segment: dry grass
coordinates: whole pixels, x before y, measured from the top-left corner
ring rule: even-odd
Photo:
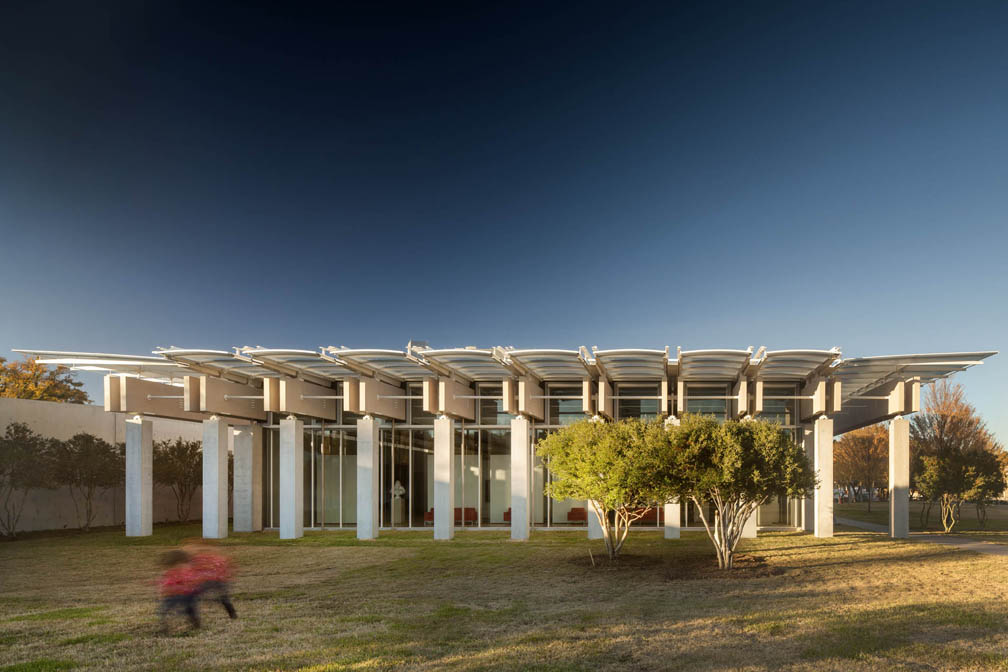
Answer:
[[[746,542],[740,569],[725,576],[709,568],[714,556],[698,533],[672,543],[653,533],[638,533],[628,542],[626,559],[617,567],[592,569],[583,532],[538,533],[529,543],[511,543],[499,532],[461,532],[453,542],[433,543],[429,532],[384,534],[378,542],[357,543],[350,533],[312,533],[297,542],[279,542],[274,534],[236,535],[226,545],[243,570],[236,586],[237,622],[206,604],[203,631],[159,636],[153,616],[156,555],[182,537],[199,533],[191,527],[160,527],[152,539],[128,540],[117,531],[0,543],[0,669],[282,669],[339,670],[375,669],[718,670],[1008,670],[1007,560],[927,544],[889,541],[879,534],[843,533],[828,541],[791,533],[774,533]]]

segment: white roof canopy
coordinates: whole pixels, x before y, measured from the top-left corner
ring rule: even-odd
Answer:
[[[242,348],[241,353],[271,370],[294,377],[299,377],[314,382],[329,383],[358,375],[352,370],[317,351],[290,349],[273,349],[256,347],[254,348]]]
[[[154,354],[159,354],[178,363],[184,364],[195,371],[217,376],[240,383],[249,384],[266,377],[275,377],[276,373],[255,362],[249,358],[239,354],[235,351],[228,351],[197,349],[172,348],[156,350]]]
[[[17,349],[14,351],[36,359],[39,363],[54,366],[63,366],[76,371],[88,371],[120,374],[167,384],[181,383],[184,376],[191,375],[192,371],[187,367],[160,356],[147,356],[60,351]]]
[[[735,380],[747,370],[752,354],[752,348],[745,350],[717,349],[685,351],[680,351],[678,359],[680,378],[687,381],[728,380]]]
[[[830,350],[787,350],[769,351],[754,365],[756,377],[763,380],[788,380],[803,379],[815,372],[826,367],[840,356],[839,348]]]
[[[328,347],[323,349],[324,354],[332,358],[338,363],[344,363],[360,371],[370,374],[378,374],[399,381],[415,381],[430,377],[435,374],[432,370],[416,358],[401,350],[375,349],[355,349]]]
[[[525,350],[511,350],[507,352],[509,359],[542,381],[577,381],[592,373],[590,366],[578,350],[546,349],[529,349]]]
[[[881,386],[893,381],[919,377],[922,383],[928,383],[981,363],[983,359],[996,355],[997,351],[919,354],[882,356],[847,359],[839,362],[832,368],[832,375],[842,381],[842,401],[864,395]]]
[[[514,375],[511,369],[495,356],[495,351],[488,349],[462,348],[434,350],[428,349],[417,352],[423,359],[438,365],[471,381],[500,381],[504,378]]]
[[[667,375],[668,353],[668,348],[661,350],[637,349],[601,350],[593,351],[595,363],[601,372],[614,382],[653,380],[663,379]]]
[[[73,370],[113,373],[177,385],[185,375],[201,374],[217,376],[237,382],[255,384],[259,379],[284,375],[314,380],[323,384],[358,375],[377,375],[394,382],[415,381],[437,375],[455,375],[471,381],[494,381],[525,372],[543,381],[573,381],[604,374],[612,382],[660,381],[671,374],[689,382],[732,380],[744,376],[771,381],[801,381],[814,374],[841,380],[843,401],[870,394],[873,390],[894,381],[918,378],[923,384],[969,368],[998,353],[993,351],[895,355],[840,359],[840,350],[763,350],[754,359],[752,349],[678,351],[678,359],[669,359],[667,350],[645,349],[594,350],[594,359],[588,359],[588,350],[477,348],[387,350],[373,349],[323,348],[319,351],[244,347],[233,351],[172,348],[157,350],[153,356],[24,349],[15,350],[44,364],[65,366]]]

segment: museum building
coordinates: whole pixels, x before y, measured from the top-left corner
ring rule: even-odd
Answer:
[[[324,347],[316,351],[243,347],[230,351],[166,348],[147,356],[17,350],[48,364],[104,373],[104,410],[132,415],[126,422],[126,535],[143,536],[152,534],[152,423],[163,417],[203,423],[203,537],[219,539],[228,535],[229,486],[234,532],[277,528],[281,538],[298,538],[307,529],[355,528],[358,539],[373,539],[384,529],[430,529],[434,539],[451,539],[456,529],[509,529],[512,539],[527,539],[531,531],[585,527],[589,538],[602,536],[588,502],[552,499],[545,494],[552,474],[534,450],[537,439],[578,419],[662,418],[671,423],[684,413],[708,414],[720,419],[754,417],[777,421],[804,447],[820,478],[813,496],[805,500],[774,500],[762,506],[748,523],[746,534],[754,537],[759,528],[803,529],[825,538],[833,534],[833,441],[839,434],[877,422],[889,421],[890,535],[905,538],[909,529],[909,415],[920,410],[921,386],[980,363],[997,352],[917,354],[843,359],[840,350],[624,349],[516,349],[507,347],[435,349],[411,341],[403,350]],[[692,505],[664,501],[647,510],[633,528],[660,531],[669,539],[701,524]],[[229,455],[233,455],[233,484],[229,484]]]

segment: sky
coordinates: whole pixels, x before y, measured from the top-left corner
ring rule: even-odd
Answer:
[[[1008,221],[1008,4],[994,2],[676,3],[329,3],[318,7],[213,3],[33,2],[4,2],[0,26],[0,357],[15,347],[146,354],[156,347],[402,347],[412,338],[436,347],[509,345],[524,347],[842,348],[844,356],[1006,349]],[[1007,352],[955,378],[1003,442],[1008,442]],[[100,401],[100,378],[87,374],[88,390]]]

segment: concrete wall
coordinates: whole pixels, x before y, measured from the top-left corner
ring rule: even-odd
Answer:
[[[22,422],[42,436],[65,440],[80,432],[90,433],[112,443],[125,442],[125,413],[106,413],[102,406],[0,398],[0,434],[12,422]],[[64,488],[53,490],[32,490],[27,498],[18,528],[21,531],[73,528],[78,526],[73,502],[68,491]],[[123,486],[99,494],[96,498],[95,526],[120,525],[124,524],[124,508],[125,496]],[[153,440],[160,441],[181,437],[186,440],[202,440],[202,425],[198,423],[153,418]],[[175,498],[170,488],[154,485],[153,518],[154,523],[177,520]],[[201,516],[201,492],[197,488],[190,511],[190,519],[199,520]]]

